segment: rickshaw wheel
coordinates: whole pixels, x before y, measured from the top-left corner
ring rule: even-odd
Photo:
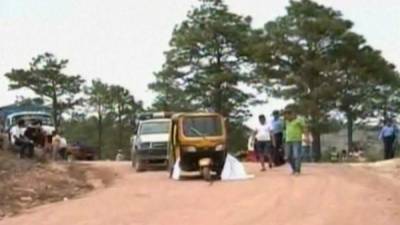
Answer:
[[[174,164],[172,164],[169,160],[168,163],[168,168],[169,174],[169,178],[172,178],[174,166]]]
[[[201,173],[203,177],[206,181],[211,181],[212,178],[211,171],[210,167],[205,166],[207,167],[202,167],[201,169]]]
[[[139,160],[135,159],[135,171],[138,172],[143,172],[145,170],[145,166],[143,165],[144,163]]]

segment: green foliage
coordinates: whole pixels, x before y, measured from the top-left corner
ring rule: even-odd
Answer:
[[[45,103],[43,99],[39,97],[31,98],[26,98],[22,96],[17,96],[17,98],[15,102],[15,104],[19,105],[24,106],[36,105],[41,106],[45,105]]]
[[[110,98],[109,86],[103,83],[99,80],[93,80],[91,86],[86,88],[86,95],[88,96],[87,101],[92,110],[92,111],[96,113],[96,117],[93,118],[96,120],[97,136],[97,145],[98,155],[101,159],[101,151],[103,143],[103,118],[110,112],[108,105]]]
[[[379,161],[384,159],[383,154],[383,152],[375,149],[367,149],[365,152],[365,157],[368,162],[374,162]]]
[[[51,102],[56,129],[60,124],[62,113],[79,103],[81,99],[76,99],[76,94],[80,93],[82,84],[85,82],[79,75],[71,76],[62,73],[62,70],[66,68],[68,60],[63,59],[59,60],[53,55],[49,53],[45,53],[34,58],[30,64],[30,68],[26,70],[22,69],[14,69],[10,72],[4,75],[10,80],[9,88],[13,90],[23,88],[27,88],[33,91],[34,93],[51,101]]]
[[[130,143],[130,139],[134,131],[126,126],[122,131],[122,141],[121,148],[118,148],[118,133],[119,131],[117,126],[115,126],[115,122],[113,118],[108,116],[104,118],[102,123],[103,131],[101,142],[102,143],[101,150],[101,155],[99,155],[99,158],[104,159],[114,159],[118,149],[122,149],[127,157],[129,154],[131,145]],[[69,143],[74,143],[78,141],[87,145],[97,148],[98,141],[97,124],[97,118],[93,117],[77,119],[75,117],[63,123],[63,134],[67,139]]]
[[[197,110],[212,109],[228,117],[239,118],[246,116],[248,112],[246,108],[250,96],[237,86],[246,80],[245,73],[243,73],[244,57],[242,50],[247,43],[248,37],[251,31],[250,19],[242,17],[228,11],[228,7],[220,1],[203,0],[199,7],[188,13],[187,19],[175,28],[170,43],[170,50],[165,53],[166,61],[162,70],[156,74],[156,82],[150,85],[150,88],[160,94],[155,105],[161,108],[176,111],[196,109]]]
[[[171,111],[180,112],[184,112],[191,111],[197,107],[191,103],[190,96],[185,94],[185,90],[180,86],[178,81],[176,81],[174,77],[178,72],[170,67],[164,66],[163,70],[155,74],[157,81],[149,85],[150,89],[158,93],[152,107],[152,111],[164,111],[168,112]]]
[[[286,15],[266,24],[264,29],[257,32],[261,41],[255,44],[252,49],[254,51],[253,59],[257,66],[254,76],[254,80],[261,80],[262,82],[255,85],[260,89],[263,89],[276,96],[294,100],[299,110],[302,114],[311,116],[316,126],[328,118],[327,114],[334,106],[332,101],[336,90],[333,84],[335,78],[329,75],[336,62],[331,56],[333,51],[343,35],[348,32],[352,25],[350,21],[343,20],[340,13],[329,8],[324,7],[308,0],[292,1],[290,5],[287,9]]]
[[[243,123],[237,122],[231,122],[228,127],[228,134],[229,132],[228,140],[228,144],[227,144],[229,152],[237,152],[245,150],[248,150],[248,145],[247,147],[248,142],[248,138],[250,134],[250,129],[246,127]]]
[[[130,137],[132,136],[134,127],[132,121],[134,121],[137,113],[143,111],[142,102],[135,100],[128,90],[118,85],[109,85],[104,83],[99,80],[93,80],[91,86],[87,87],[85,92],[87,96],[86,100],[89,106],[89,112],[95,115],[88,118],[85,114],[74,113],[66,128],[68,136],[72,140],[80,140],[97,148],[99,157],[113,157],[113,154],[119,149],[129,152],[130,146]],[[74,126],[80,127],[87,132],[83,134],[72,132],[76,129]]]
[[[123,131],[125,129],[129,129],[129,128],[133,130],[132,125],[134,120],[137,113],[143,111],[142,102],[139,101],[137,102],[134,97],[130,94],[129,90],[117,85],[111,85],[109,89],[109,98],[108,107],[110,111],[110,116],[115,119],[118,128],[117,131],[118,136],[117,137],[118,141],[116,147],[123,149],[123,142],[124,138]]]
[[[252,96],[238,87],[247,81],[246,67],[246,50],[251,32],[250,19],[231,13],[222,1],[202,0],[200,6],[189,12],[185,21],[175,27],[170,43],[170,49],[165,53],[166,61],[161,71],[155,73],[156,81],[148,87],[159,94],[152,108],[156,110],[180,112],[207,110],[211,109],[229,118],[229,135],[228,140],[231,151],[244,150],[247,146],[247,134],[243,128],[242,122],[249,116],[248,105]]]
[[[393,67],[381,56],[380,52],[365,44],[363,37],[351,31],[352,25],[351,21],[343,19],[340,12],[316,3],[310,0],[303,0],[299,1],[291,1],[287,10],[287,14],[265,25],[264,29],[256,30],[252,38],[254,45],[249,47],[251,59],[256,66],[253,76],[254,86],[261,90],[278,97],[294,100],[298,112],[309,118],[311,127],[314,135],[318,135],[324,131],[325,124],[329,122],[329,113],[333,111],[343,111],[347,118],[349,133],[349,142],[351,146],[353,123],[359,118],[364,117],[367,110],[374,111],[372,100],[379,102],[385,98],[376,97],[382,88],[392,90],[398,87],[399,78]]]

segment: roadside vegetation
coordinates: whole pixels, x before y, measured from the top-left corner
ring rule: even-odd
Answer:
[[[59,58],[47,52],[34,57],[28,69],[13,69],[5,75],[10,81],[10,89],[28,88],[42,98],[44,103],[52,106],[54,120],[71,142],[80,141],[96,147],[98,151],[98,158],[112,158],[118,149],[123,149],[128,156],[130,145],[129,138],[135,128],[134,123],[137,112],[148,111],[184,111],[213,110],[225,116],[228,122],[230,150],[234,151],[246,149],[248,130],[243,124],[251,115],[249,108],[257,104],[267,103],[270,98],[274,97],[293,101],[294,106],[309,122],[314,139],[313,147],[317,152],[317,159],[321,158],[321,136],[336,129],[339,124],[347,130],[347,149],[351,150],[354,145],[353,131],[355,126],[369,118],[378,118],[382,120],[395,117],[399,113],[400,100],[399,96],[400,78],[395,66],[384,58],[379,50],[368,44],[364,37],[353,30],[353,22],[345,18],[340,11],[309,0],[290,1],[285,14],[271,21],[265,21],[264,27],[253,27],[251,16],[234,14],[222,0],[199,0],[198,6],[189,11],[185,20],[175,26],[173,30],[169,48],[165,50],[165,61],[154,74],[156,80],[148,87],[158,95],[152,104],[146,102],[147,108],[123,86],[107,84],[99,80],[95,80],[85,83],[81,76],[64,74],[64,70],[68,64],[68,60]],[[126,80],[132,83],[141,76],[150,76],[150,74],[136,74]]]

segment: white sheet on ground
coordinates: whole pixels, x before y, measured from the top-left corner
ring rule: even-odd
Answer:
[[[232,155],[228,154],[226,159],[225,162],[221,176],[221,180],[241,180],[254,178],[254,175],[250,175],[246,173],[245,169],[241,162],[234,157]]]
[[[178,158],[175,163],[173,169],[172,179],[177,180],[179,180],[181,172],[180,165],[179,167],[180,159]]]
[[[254,175],[247,174],[244,167],[241,162],[234,157],[232,155],[228,154],[226,159],[225,162],[221,176],[221,180],[226,181],[238,180],[242,180],[254,178]],[[172,179],[176,180],[180,180],[181,169],[179,165],[180,161],[180,159],[179,159],[175,162],[173,170]]]

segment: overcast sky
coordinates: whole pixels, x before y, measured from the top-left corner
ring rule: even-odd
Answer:
[[[147,89],[147,84],[154,80],[153,73],[161,68],[164,59],[163,52],[168,49],[168,44],[174,25],[185,19],[187,11],[198,4],[198,0],[52,0],[0,0],[0,105],[8,104],[14,102],[16,95],[28,95],[29,91],[8,91],[8,80],[2,75],[14,68],[26,68],[32,57],[47,51],[53,53],[60,58],[70,59],[67,72],[71,74],[80,74],[87,80],[99,78],[108,83],[121,85],[129,89],[137,99],[143,100],[146,106],[151,104],[155,94]],[[319,0],[319,2],[343,12],[345,18],[352,20],[356,24],[353,30],[365,36],[369,44],[380,50],[387,59],[400,67],[400,2],[396,0]],[[253,27],[261,27],[265,22],[285,13],[286,0],[227,0],[230,9],[239,14],[253,16]],[[254,114],[270,111],[283,106],[281,101],[272,100],[270,104],[253,109]]]

